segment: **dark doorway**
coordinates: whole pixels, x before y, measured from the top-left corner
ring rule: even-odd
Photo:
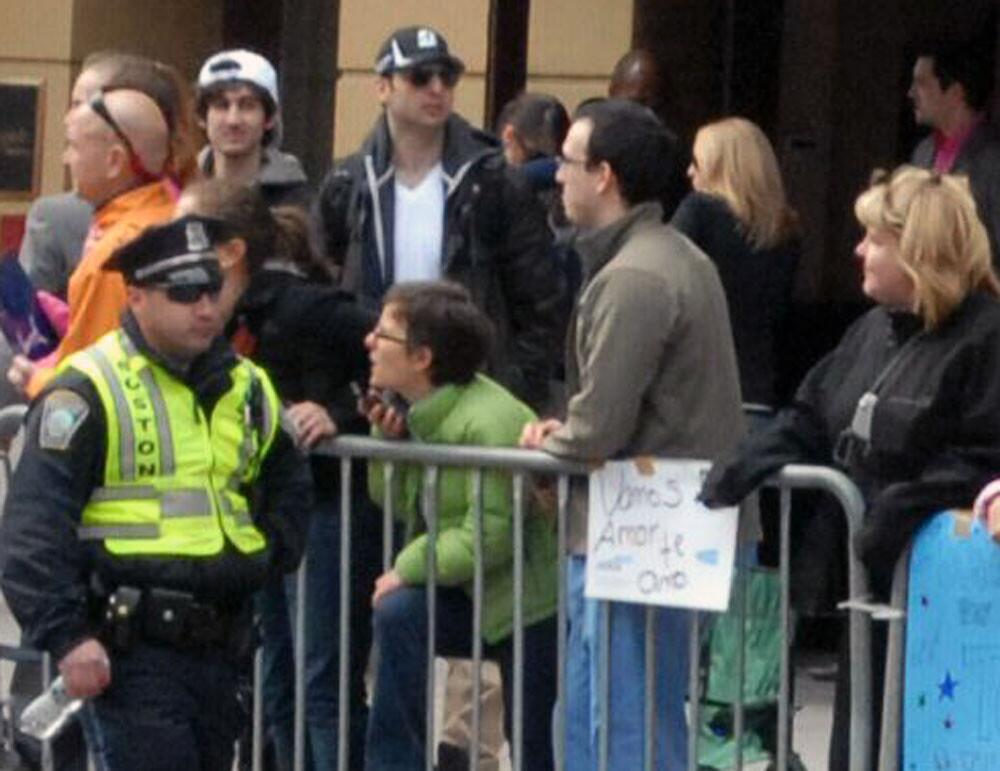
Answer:
[[[339,6],[339,0],[223,0],[223,41],[227,48],[243,47],[256,51],[268,58],[279,72],[282,103],[283,149],[299,158],[310,180],[317,185],[330,164],[335,94]]]
[[[528,28],[530,12],[530,0],[491,0],[490,8],[486,82],[485,128],[492,131],[500,110],[524,89],[526,79]]]
[[[636,0],[634,8],[633,47],[649,49],[658,60],[667,76],[669,105],[668,114],[672,116],[672,128],[688,143],[699,126],[725,114],[740,114],[756,122],[770,134],[777,124],[778,88],[783,22],[783,0]]]

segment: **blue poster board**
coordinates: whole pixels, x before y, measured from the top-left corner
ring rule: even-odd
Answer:
[[[971,522],[967,513],[942,512],[930,521],[915,538],[910,565],[903,701],[903,771],[995,771],[1000,768],[1000,544],[994,543],[980,522]]]

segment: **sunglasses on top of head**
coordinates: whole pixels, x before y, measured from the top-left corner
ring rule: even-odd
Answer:
[[[113,132],[122,143],[128,156],[132,172],[141,180],[148,183],[156,180],[160,177],[148,170],[135,149],[131,141],[122,128],[112,115],[104,99],[105,91],[99,90],[88,101],[88,106]]]
[[[420,88],[425,87],[436,76],[446,88],[454,88],[461,75],[461,70],[451,65],[443,64],[421,64],[399,72],[399,74],[415,87]]]

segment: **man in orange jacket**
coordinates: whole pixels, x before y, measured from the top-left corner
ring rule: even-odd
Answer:
[[[169,133],[167,123],[156,102],[143,92],[127,89],[104,91],[97,89],[68,112],[65,119],[66,148],[64,157],[78,195],[95,205],[95,213],[80,262],[69,281],[68,296],[70,315],[68,329],[57,350],[42,362],[33,362],[22,356],[15,357],[7,378],[31,397],[37,395],[54,374],[55,366],[70,354],[88,346],[105,333],[119,326],[119,316],[125,305],[125,289],[120,274],[103,270],[104,264],[116,249],[134,238],[147,226],[164,222],[172,216],[173,201],[162,174],[169,154]]]

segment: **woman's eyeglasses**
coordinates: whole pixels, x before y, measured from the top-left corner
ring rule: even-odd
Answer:
[[[377,339],[404,345],[407,343],[407,339],[404,337],[397,336],[386,333],[379,329],[377,328],[372,330],[371,334]]]

